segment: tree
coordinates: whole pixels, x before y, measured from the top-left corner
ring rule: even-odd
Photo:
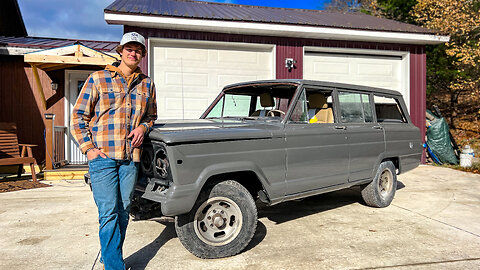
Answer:
[[[427,57],[427,89],[429,93],[444,92],[449,96],[449,107],[450,125],[455,129],[455,119],[457,112],[459,100],[462,96],[468,95],[478,98],[480,83],[480,0],[446,0],[442,1],[430,0],[418,0],[411,13],[416,22],[425,27],[450,35],[450,41],[443,45],[428,48]]]
[[[324,9],[329,11],[352,12],[363,12],[372,15],[409,23],[414,23],[413,17],[409,13],[417,2],[417,0],[333,0],[327,4],[324,4]]]
[[[373,15],[407,23],[416,24],[414,19],[410,12],[417,3],[417,0],[371,0],[365,3],[363,9],[368,13]]]
[[[366,2],[371,2],[371,0],[332,0],[328,3],[324,3],[324,9],[330,11],[351,12],[355,12],[362,11],[362,7],[366,5],[368,3]]]

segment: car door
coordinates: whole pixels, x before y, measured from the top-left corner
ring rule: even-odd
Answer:
[[[412,124],[404,102],[401,96],[390,96],[375,94],[374,97],[374,102],[377,121],[384,129],[385,133],[386,149],[385,156],[390,157],[399,157],[399,170],[408,170],[416,167],[419,163],[423,149],[420,131],[417,127]]]
[[[286,177],[287,189],[286,194],[291,195],[336,185],[346,183],[348,178],[348,162],[349,158],[346,131],[343,126],[339,126],[333,120],[333,123],[310,123],[308,113],[308,104],[306,90],[303,89],[285,125],[286,152],[287,156],[286,167]]]
[[[343,90],[338,92],[338,105],[341,124],[346,127],[346,136],[350,154],[349,161],[349,181],[351,182],[373,178],[374,169],[379,159],[385,150],[385,140],[384,129],[374,121],[373,106],[372,98],[370,94]]]

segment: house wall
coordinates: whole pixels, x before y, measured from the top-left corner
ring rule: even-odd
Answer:
[[[303,78],[303,46],[362,49],[399,51],[410,52],[410,112],[413,123],[421,129],[423,139],[425,135],[426,88],[426,59],[425,48],[423,45],[389,44],[381,43],[325,40],[289,38],[277,37],[240,35],[217,33],[185,31],[162,29],[144,28],[129,26],[124,26],[124,32],[136,31],[146,37],[177,39],[236,42],[268,44],[272,44],[276,45],[276,73],[277,79],[286,79]],[[292,58],[297,61],[295,68],[289,71],[285,66],[285,58]],[[148,57],[145,57],[141,64],[142,69],[146,74],[148,71]]]
[[[39,146],[33,148],[33,154],[36,159],[38,164],[42,164],[45,160],[45,143],[44,138],[45,122],[44,113],[48,112],[56,114],[55,125],[63,126],[64,121],[63,106],[63,86],[64,78],[63,71],[57,71],[47,75],[44,71],[39,70],[39,75],[47,102],[48,111],[44,110],[31,67],[23,62],[23,56],[16,56],[0,55],[0,122],[15,122],[17,125],[18,138],[20,143],[34,144]],[[58,91],[53,91],[50,86],[52,79],[59,83]]]

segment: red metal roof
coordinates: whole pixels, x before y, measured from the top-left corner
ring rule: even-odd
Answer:
[[[117,0],[105,9],[105,13],[136,14],[165,17],[173,17],[199,19],[214,20],[222,20],[244,22],[269,23],[292,25],[300,25],[365,30],[398,32],[411,33],[436,33],[428,29],[413,25],[376,17],[361,13],[344,13],[316,10],[292,9],[242,5],[185,0]]]
[[[12,37],[0,36],[0,46],[16,47],[25,48],[30,48],[47,49],[61,47],[76,44],[74,43],[79,42],[85,46],[98,51],[109,52],[113,51],[120,42],[102,41],[85,40],[67,39],[53,38],[31,37]]]

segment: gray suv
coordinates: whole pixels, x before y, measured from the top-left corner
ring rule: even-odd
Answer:
[[[389,90],[344,84],[302,80],[274,80],[242,83],[226,86],[200,118],[195,120],[157,122],[145,141],[141,164],[141,176],[138,182],[132,208],[132,215],[137,218],[148,218],[158,216],[175,216],[175,228],[181,243],[193,254],[201,258],[217,258],[235,255],[243,250],[253,237],[257,224],[257,200],[269,205],[360,185],[362,197],[367,205],[375,207],[387,207],[393,199],[397,186],[397,175],[417,167],[421,159],[422,145],[419,129],[413,125],[404,102],[400,93]]]

